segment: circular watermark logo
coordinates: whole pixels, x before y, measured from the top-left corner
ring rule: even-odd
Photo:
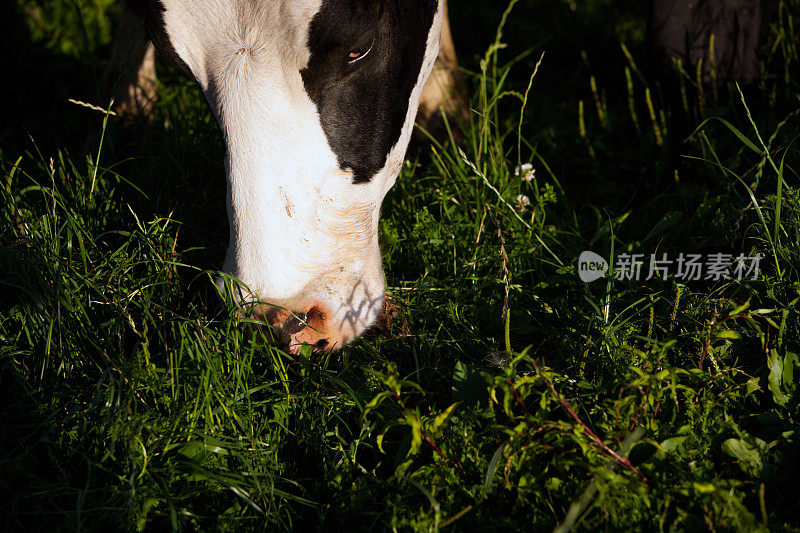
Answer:
[[[584,282],[589,283],[595,281],[604,277],[609,268],[608,262],[601,256],[591,251],[585,251],[579,256],[578,263],[578,271],[580,279]]]

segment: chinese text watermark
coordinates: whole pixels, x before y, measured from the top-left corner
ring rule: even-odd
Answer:
[[[750,256],[722,253],[700,254],[688,254],[680,253],[677,257],[671,258],[665,253],[659,254],[635,254],[621,253],[616,256],[611,274],[615,280],[630,280],[634,281],[649,280],[655,278],[665,279],[671,277],[680,282],[704,280],[717,281],[731,279],[741,280],[746,279],[758,280],[760,272],[761,254]],[[605,277],[609,271],[609,263],[602,256],[590,251],[584,251],[578,259],[578,272],[581,280],[589,283]]]

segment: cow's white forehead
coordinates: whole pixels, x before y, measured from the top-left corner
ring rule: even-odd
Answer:
[[[177,54],[187,65],[195,78],[204,90],[208,88],[211,76],[225,69],[225,59],[238,52],[254,52],[262,57],[269,56],[287,63],[294,60],[293,68],[301,67],[308,61],[307,32],[311,21],[322,5],[322,0],[243,1],[231,0],[159,0],[163,10],[164,31]]]
[[[400,126],[386,145],[366,182],[354,184],[355,173],[343,159],[341,147],[333,149],[327,95],[313,90],[312,23],[324,7],[322,0],[283,0],[252,2],[228,0],[163,0],[163,29],[174,51],[202,87],[222,129],[227,146],[228,204],[231,234],[225,270],[245,283],[260,299],[302,311],[307,302],[322,301],[353,329],[349,338],[355,337],[375,318],[384,287],[377,233],[380,204],[399,173],[410,137],[421,92],[437,54],[441,21],[441,3],[422,34],[420,65],[408,82],[409,92],[396,121]]]

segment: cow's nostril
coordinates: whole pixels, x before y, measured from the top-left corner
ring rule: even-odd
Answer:
[[[315,306],[310,308],[306,316],[307,320],[307,324],[314,328],[322,330],[323,324],[325,320],[325,316],[322,310],[319,307]]]
[[[306,313],[297,313],[288,317],[281,328],[285,333],[290,335],[298,333],[307,327],[308,317]]]
[[[320,339],[315,345],[315,347],[319,349],[323,349],[325,348],[329,345],[329,341],[326,339]]]

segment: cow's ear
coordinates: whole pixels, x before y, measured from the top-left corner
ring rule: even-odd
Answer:
[[[185,76],[195,81],[197,81],[191,70],[184,60],[177,53],[167,32],[164,17],[165,8],[160,0],[141,0],[133,3],[141,5],[144,10],[146,30],[150,38],[164,63],[176,69]]]

